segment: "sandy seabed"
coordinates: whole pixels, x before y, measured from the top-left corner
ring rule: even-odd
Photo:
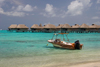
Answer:
[[[59,61],[58,62],[55,60],[56,62],[54,62],[54,60],[53,61],[51,59],[47,59],[45,57],[41,59],[41,58],[38,58],[38,59],[37,58],[17,58],[15,59],[14,57],[13,59],[2,59],[0,60],[0,67],[100,67],[100,61],[95,61],[95,62],[84,62],[84,63],[78,63],[76,64],[74,63],[74,64],[66,64],[66,62],[61,62],[61,61],[60,62]],[[54,58],[53,58],[54,59]]]
[[[87,63],[75,65],[69,66],[70,67],[100,67],[100,62],[93,62],[91,63]],[[66,66],[65,65],[65,67],[66,67]]]
[[[55,65],[54,63],[54,66],[52,64],[51,66],[49,65],[38,66],[40,67],[100,67],[100,62],[93,62],[91,63],[87,63],[74,65],[68,66],[70,65],[61,65],[63,64],[59,65]],[[23,67],[34,67],[34,65],[26,65],[24,66],[20,66]]]

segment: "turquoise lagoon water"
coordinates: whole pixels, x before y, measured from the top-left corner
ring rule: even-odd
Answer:
[[[52,38],[53,34],[54,33],[17,33],[9,32],[5,30],[1,30],[0,33],[0,65],[3,67],[24,67],[23,65],[26,63],[28,64],[26,65],[32,65],[33,63],[33,67],[38,66],[36,67],[41,67],[42,64],[43,67],[47,67],[46,65],[50,66],[50,67],[52,66],[53,67],[53,66],[67,64],[67,65],[80,63],[89,62],[100,61],[100,33],[72,33],[68,34],[68,37],[71,43],[76,42],[74,41],[79,40],[83,45],[83,46],[82,50],[71,50],[55,48],[54,49],[53,45],[47,42],[47,40]],[[4,64],[7,63],[6,65]],[[21,64],[22,66],[20,66]],[[48,44],[48,47],[47,45]],[[11,62],[13,63],[10,63]],[[14,65],[16,66],[13,66]]]

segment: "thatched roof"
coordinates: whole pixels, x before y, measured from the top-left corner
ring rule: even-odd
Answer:
[[[35,25],[31,26],[31,28],[40,28],[37,24],[33,24]]]
[[[76,24],[71,27],[73,28],[80,28],[80,25]]]
[[[89,26],[89,28],[99,28],[99,26],[95,24],[91,24],[93,25]]]
[[[17,28],[17,24],[13,24],[8,27],[9,28]]]
[[[98,25],[98,28],[100,28],[100,25]]]
[[[89,28],[89,26],[85,24],[83,24],[79,27],[82,28]]]
[[[39,27],[42,27],[42,24],[40,24]]]
[[[52,24],[48,24],[43,27],[44,28],[56,28],[56,26]]]
[[[55,28],[61,28],[63,25],[64,24],[60,24]]]
[[[68,24],[65,24],[61,27],[64,28],[70,28],[72,27]]]
[[[20,24],[16,27],[19,28],[29,28],[24,24]]]

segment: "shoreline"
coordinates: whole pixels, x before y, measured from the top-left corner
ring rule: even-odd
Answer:
[[[51,58],[47,59],[48,58],[44,59],[44,60],[38,57],[34,58],[28,57],[27,58],[25,57],[23,58],[14,58],[10,59],[12,58],[6,59],[1,59],[0,63],[0,67],[100,67],[100,60],[96,61],[87,61],[76,63],[72,63],[66,64],[68,63],[63,61],[62,63],[61,61],[59,62],[53,62],[51,60],[50,62]],[[44,56],[43,58],[45,58]],[[35,60],[32,60],[33,59]],[[8,60],[9,60],[9,61],[8,62]]]
[[[95,61],[93,62],[86,62],[74,65],[68,66],[71,67],[100,67],[100,61]],[[65,65],[65,67],[66,67],[66,66]]]

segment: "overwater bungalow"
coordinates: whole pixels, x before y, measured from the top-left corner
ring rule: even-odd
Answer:
[[[24,24],[19,24],[17,27],[17,31],[15,32],[27,32],[29,28]]]
[[[39,25],[35,24],[31,27],[31,31],[34,32],[40,32],[42,29],[42,25]]]
[[[61,31],[61,26],[62,28],[63,24],[59,24],[56,28],[56,31],[59,32]]]
[[[89,26],[89,29],[90,33],[95,32],[99,32],[99,26],[95,24],[91,24],[93,25]]]
[[[42,24],[39,25],[40,29],[40,32],[43,32],[43,28]]]
[[[80,25],[76,24],[72,26],[70,27],[72,27],[71,30],[73,32],[79,33],[80,31]]]
[[[80,25],[80,33],[84,33],[84,32],[88,33],[89,31],[89,26],[85,24],[81,24],[83,25]]]
[[[56,26],[52,24],[48,24],[44,26],[43,27],[43,31],[45,32],[49,32],[47,33],[52,32],[56,32]]]
[[[17,29],[17,24],[13,24],[8,27],[9,31],[16,31]]]
[[[66,32],[68,33],[71,32],[71,26],[68,24],[64,24],[61,28],[61,32],[67,33]]]

